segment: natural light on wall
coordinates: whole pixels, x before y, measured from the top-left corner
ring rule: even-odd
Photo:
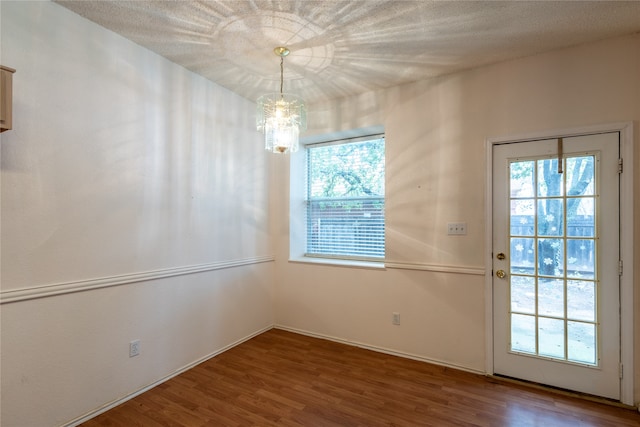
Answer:
[[[265,149],[274,153],[281,153],[296,152],[299,147],[299,132],[306,130],[306,107],[304,101],[297,95],[283,93],[283,68],[284,57],[290,53],[289,49],[282,47],[276,47],[273,52],[280,57],[280,93],[272,93],[261,96],[257,101],[257,111],[256,122],[258,130],[264,132]]]

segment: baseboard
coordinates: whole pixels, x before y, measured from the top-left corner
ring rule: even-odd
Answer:
[[[140,389],[121,398],[115,400],[85,414],[67,423],[63,424],[64,427],[75,427],[111,409],[132,399],[173,378],[214,357],[259,335],[272,329],[274,326],[270,325],[255,332],[230,344],[191,363],[180,368],[168,375]]]
[[[355,341],[348,340],[340,338],[299,329],[290,327],[284,325],[276,324],[274,328],[311,337],[328,340],[377,352],[428,363],[453,369],[481,375],[486,375],[486,372],[472,368],[436,359],[429,358],[422,356],[367,344]]]

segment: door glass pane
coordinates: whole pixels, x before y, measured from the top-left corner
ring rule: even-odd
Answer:
[[[563,195],[563,174],[558,173],[558,161],[556,157],[555,159],[537,160],[538,166],[537,193],[538,197],[555,197]]]
[[[593,279],[595,276],[595,241],[593,240],[571,239],[567,241],[567,261],[569,265],[567,273],[568,276],[574,278],[580,278]]]
[[[540,317],[538,319],[539,349],[539,355],[559,358],[564,358],[564,320]]]
[[[562,236],[564,232],[563,224],[564,220],[563,199],[542,199],[538,201],[538,235],[543,236]]]
[[[568,352],[568,360],[578,362],[593,364],[596,362],[596,344],[595,325],[591,323],[574,322],[571,321],[567,322]]]
[[[594,175],[594,166],[595,160],[593,156],[583,156],[581,157],[571,157],[566,159],[567,191],[567,196],[589,196],[595,194]]]
[[[539,238],[538,241],[538,271],[540,275],[551,276],[562,276],[564,271],[564,255],[563,240],[559,239],[551,239]]]
[[[595,282],[591,281],[585,281],[569,280],[567,283],[567,316],[569,319],[595,322],[595,310],[596,306],[595,301]]]
[[[511,235],[516,236],[534,236],[535,226],[535,199],[520,199],[511,201]]]
[[[512,314],[511,319],[511,349],[515,351],[531,353],[536,353],[536,334],[535,317],[526,315]]]
[[[512,276],[511,281],[511,308],[513,312],[525,313],[530,314],[535,314],[536,302],[536,297],[535,278],[532,276]]]
[[[511,272],[517,274],[535,274],[535,256],[534,245],[535,239],[531,238],[511,238]]]
[[[535,196],[535,177],[534,173],[535,161],[520,161],[511,163],[510,168],[510,198],[529,198]]]
[[[518,160],[510,164],[510,273],[510,304],[511,351],[523,352],[542,357],[592,365],[597,365],[598,356],[596,335],[597,316],[596,245],[597,239],[596,214],[595,156],[581,155],[564,159],[563,173],[558,173],[558,159]]]
[[[573,198],[567,199],[567,236],[572,237],[593,237],[595,230],[595,197],[582,197],[580,198]]]
[[[557,317],[564,317],[564,281],[560,279],[539,278],[538,314]]]

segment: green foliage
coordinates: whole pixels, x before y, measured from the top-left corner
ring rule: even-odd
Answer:
[[[310,148],[308,154],[308,176],[309,194],[311,198],[369,197],[375,197],[384,196],[384,181],[385,151],[384,138],[368,141]]]

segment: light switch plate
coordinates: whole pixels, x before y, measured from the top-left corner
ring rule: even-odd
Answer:
[[[450,235],[466,235],[467,233],[467,226],[466,222],[459,222],[453,223],[447,223],[447,234]]]

